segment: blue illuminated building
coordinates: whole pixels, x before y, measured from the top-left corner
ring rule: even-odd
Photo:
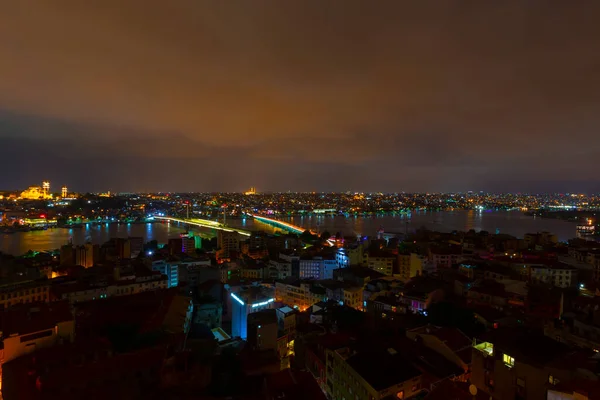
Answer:
[[[247,337],[247,324],[248,314],[272,308],[275,300],[273,294],[269,289],[259,286],[250,286],[252,287],[231,288],[230,295],[232,315],[232,336],[241,338],[245,340]]]
[[[179,282],[179,273],[177,264],[168,263],[162,260],[152,262],[152,270],[160,272],[162,274],[167,276],[167,282],[168,288],[177,287]]]

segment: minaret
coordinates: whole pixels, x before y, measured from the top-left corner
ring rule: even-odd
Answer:
[[[50,183],[49,181],[45,181],[42,183],[43,193],[44,197],[47,197],[49,195],[50,191]]]

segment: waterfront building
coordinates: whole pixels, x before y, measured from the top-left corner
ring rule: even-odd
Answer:
[[[231,257],[232,253],[240,253],[240,237],[239,233],[235,232],[231,232],[223,231],[219,230],[217,236],[217,245],[220,251],[220,258],[227,258]]]
[[[73,265],[74,261],[74,256],[73,245],[71,243],[61,246],[60,251],[59,261],[61,266],[66,266]]]
[[[196,246],[196,241],[193,236],[187,235],[181,235],[182,242],[182,246],[181,253],[190,255],[195,254]]]
[[[100,252],[100,248],[98,245],[94,245],[88,242],[87,244],[79,246],[72,247],[72,251],[74,252],[73,261],[74,265],[79,265],[88,268],[93,267],[95,263],[99,261]],[[64,251],[69,251],[66,247]],[[61,249],[61,254],[63,253],[63,249]]]
[[[104,243],[101,247],[101,260],[106,261],[115,261],[119,259],[131,259],[131,241],[127,238],[111,238],[108,242]]]
[[[32,186],[26,190],[21,193],[20,198],[27,200],[48,200],[52,198],[52,195],[47,192],[43,187],[37,186]]]

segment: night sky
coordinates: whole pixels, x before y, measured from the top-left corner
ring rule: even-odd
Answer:
[[[471,190],[541,192],[567,191],[600,192],[600,1],[394,1],[128,0],[0,0],[0,189],[21,189],[49,178],[56,189],[65,184],[78,191],[241,191],[255,185],[260,191],[462,191]]]

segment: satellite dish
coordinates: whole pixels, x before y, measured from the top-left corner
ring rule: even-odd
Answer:
[[[471,395],[476,396],[478,391],[477,387],[473,384],[472,383],[469,387],[469,391]]]

